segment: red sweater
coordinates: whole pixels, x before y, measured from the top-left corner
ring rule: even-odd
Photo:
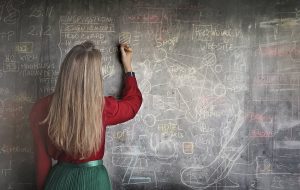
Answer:
[[[30,124],[33,135],[35,147],[36,165],[36,181],[38,190],[42,190],[49,171],[52,166],[51,158],[56,160],[70,162],[75,163],[79,163],[93,160],[102,159],[104,154],[105,140],[105,130],[107,125],[113,125],[127,121],[131,119],[135,116],[139,109],[141,105],[142,101],[142,96],[137,84],[135,77],[131,76],[125,76],[125,84],[124,88],[122,92],[122,98],[119,100],[111,96],[105,97],[105,104],[103,112],[103,122],[104,132],[101,144],[102,145],[97,153],[84,160],[79,160],[75,159],[70,156],[58,151],[55,147],[51,142],[48,135],[47,130],[47,124],[39,125],[39,122],[43,120],[47,116],[52,95],[47,96],[37,101],[34,105],[31,111],[30,116]]]

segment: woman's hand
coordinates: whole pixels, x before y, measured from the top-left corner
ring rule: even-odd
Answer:
[[[125,72],[132,72],[133,70],[131,65],[132,59],[132,49],[127,45],[129,44],[121,44],[120,46],[121,56],[121,60],[124,67]]]

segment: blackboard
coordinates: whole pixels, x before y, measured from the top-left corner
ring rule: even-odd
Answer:
[[[277,189],[292,190],[299,189],[300,183],[300,45],[300,1],[296,0],[146,0],[127,0],[51,1],[7,0],[0,3],[0,190],[23,190],[34,189],[34,158],[31,132],[28,123],[28,115],[32,105],[38,99],[53,92],[61,60],[72,46],[85,40],[93,40],[102,53],[104,65],[105,94],[119,96],[122,80],[122,71],[118,56],[118,42],[129,42],[134,50],[133,65],[144,99],[143,104],[138,114],[133,120],[109,128],[106,135],[106,148],[104,160],[115,190],[144,189],[177,190],[200,189],[226,190],[231,189]]]

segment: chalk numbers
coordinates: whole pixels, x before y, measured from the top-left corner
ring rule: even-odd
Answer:
[[[33,25],[29,27],[29,32],[27,33],[28,35],[41,37],[44,36],[50,36],[51,34],[51,26],[48,25],[44,27],[42,26],[37,26]]]

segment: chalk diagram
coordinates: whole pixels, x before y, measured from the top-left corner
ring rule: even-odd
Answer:
[[[264,101],[262,94],[255,95],[251,98],[245,96],[245,92],[251,90],[259,92],[258,89],[252,89],[249,73],[250,62],[247,57],[254,52],[249,50],[251,37],[245,36],[241,31],[225,27],[229,33],[222,31],[222,27],[210,25],[193,24],[192,42],[197,42],[191,45],[195,49],[204,44],[200,53],[186,53],[171,46],[180,42],[180,24],[175,27],[168,23],[163,23],[169,27],[165,33],[171,34],[155,48],[150,48],[140,53],[152,54],[137,64],[136,73],[143,96],[144,102],[140,111],[136,118],[128,123],[132,128],[128,133],[128,138],[124,146],[113,146],[112,153],[112,165],[123,168],[122,185],[139,184],[149,184],[159,187],[161,183],[168,182],[168,175],[176,179],[176,183],[188,189],[206,189],[210,188],[219,189],[241,189],[239,182],[245,180],[250,189],[283,189],[288,186],[292,189],[299,184],[299,171],[286,163],[274,160],[279,159],[280,155],[271,156],[257,151],[274,151],[267,145],[276,142],[272,146],[287,152],[282,160],[295,158],[299,154],[288,152],[292,150],[298,150],[297,143],[289,139],[285,140],[286,134],[282,134],[277,141],[272,141],[278,131],[271,131],[274,121],[270,113],[272,108],[267,104],[259,105],[260,101]],[[282,56],[287,53],[286,48],[278,49],[278,44],[260,44],[257,48],[268,57],[279,51]],[[133,44],[139,44],[143,34],[136,32],[128,33],[121,35]],[[261,74],[263,79],[268,82],[280,83],[279,78],[284,79],[276,72],[277,77],[272,76],[268,77],[268,72],[263,70]],[[292,45],[289,49],[294,50],[288,58],[294,62],[299,62],[294,39]],[[154,35],[159,35],[157,31],[147,31],[157,27],[146,28],[148,37]],[[265,99],[269,101],[278,102],[278,96],[273,99]],[[298,89],[299,82],[289,87]],[[285,132],[298,130],[299,126]],[[267,63],[260,63],[262,68],[268,64]],[[260,85],[269,85],[259,80]],[[251,127],[255,129],[253,133],[249,132]],[[157,24],[163,26],[162,21],[151,25]],[[259,54],[258,59],[264,57]],[[244,107],[249,103],[251,107]],[[261,92],[266,91],[273,88],[269,88]],[[294,135],[291,139],[297,139]],[[283,109],[277,111],[282,113]],[[249,25],[249,30],[253,26]],[[240,159],[243,155],[245,159]]]
[[[166,49],[161,48],[154,50],[153,60],[145,60],[137,70],[141,70],[142,75],[139,85],[143,94],[145,103],[139,113],[136,119],[129,124],[145,126],[143,134],[151,134],[149,135],[139,135],[139,146],[117,146],[112,148],[112,162],[114,166],[126,168],[126,170],[122,180],[123,184],[131,184],[154,183],[156,187],[163,178],[150,163],[153,160],[163,165],[167,165],[172,166],[179,159],[177,155],[181,154],[179,139],[185,136],[191,136],[189,144],[185,142],[184,154],[194,154],[204,165],[197,165],[189,167],[183,167],[180,172],[180,177],[181,183],[188,187],[195,189],[204,189],[212,186],[227,177],[235,163],[240,156],[250,143],[251,139],[244,139],[244,142],[236,143],[236,135],[240,128],[244,126],[244,112],[237,98],[232,96],[233,88],[230,86],[226,86],[219,76],[222,71],[222,65],[217,64],[217,56],[213,53],[208,53],[200,57],[196,57],[188,55],[167,53]],[[185,64],[180,61],[182,57],[189,59],[197,60],[197,67],[190,66]],[[165,126],[168,126],[169,131],[158,134],[156,130],[159,130]],[[190,126],[180,126],[179,120],[189,121]],[[226,187],[237,187],[239,185],[229,180],[229,182]],[[212,147],[218,149],[217,153],[211,151]],[[139,78],[139,72],[137,72],[137,78]],[[173,123],[176,127],[172,128]],[[226,122],[223,121],[225,117]]]

